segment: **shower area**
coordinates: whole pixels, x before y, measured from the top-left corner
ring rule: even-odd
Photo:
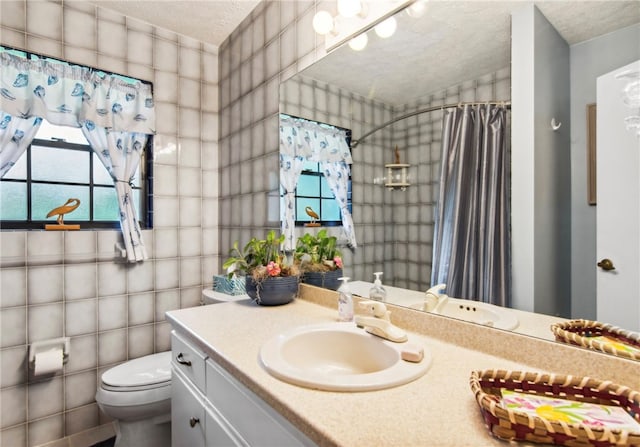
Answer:
[[[511,86],[509,66],[497,71],[430,94],[403,105],[392,105],[372,100],[313,79],[301,76],[288,80],[280,90],[280,111],[351,129],[354,140],[360,140],[352,149],[352,189],[353,217],[358,247],[354,250],[344,250],[346,274],[355,280],[373,281],[374,272],[383,271],[383,284],[415,290],[425,290],[431,286],[436,208],[440,191],[443,116],[449,113],[461,103],[509,103]],[[409,185],[405,190],[385,188],[383,179],[387,175],[385,165],[396,161],[396,145],[400,163],[408,165]],[[506,108],[504,137],[507,155],[510,151],[510,111]]]

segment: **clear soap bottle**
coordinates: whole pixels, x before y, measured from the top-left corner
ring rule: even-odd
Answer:
[[[369,299],[379,301],[386,302],[386,291],[382,285],[380,277],[384,272],[374,272],[375,278],[373,287],[369,290]]]
[[[338,279],[344,281],[337,290],[339,294],[338,305],[338,321],[348,322],[353,321],[354,313],[353,299],[351,291],[348,283],[349,277],[341,277]]]

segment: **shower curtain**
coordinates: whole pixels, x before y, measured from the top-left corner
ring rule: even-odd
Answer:
[[[435,218],[431,285],[446,283],[446,292],[449,296],[486,302],[503,306],[511,306],[511,273],[510,250],[509,154],[506,145],[506,107],[485,104],[481,105],[467,105],[446,111],[443,118],[441,172]]]

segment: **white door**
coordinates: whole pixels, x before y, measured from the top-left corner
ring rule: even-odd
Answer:
[[[640,331],[640,137],[638,128],[629,128],[625,119],[632,116],[640,116],[640,106],[632,100],[640,102],[640,98],[633,95],[640,95],[640,60],[599,77],[597,83],[597,258],[600,265],[597,269],[597,320],[633,331]],[[607,270],[606,260],[610,260],[614,269]]]

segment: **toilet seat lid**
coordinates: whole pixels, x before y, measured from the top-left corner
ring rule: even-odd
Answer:
[[[114,387],[135,387],[153,385],[170,381],[171,379],[171,352],[169,351],[133,359],[108,370],[102,376],[102,382],[107,385]]]

